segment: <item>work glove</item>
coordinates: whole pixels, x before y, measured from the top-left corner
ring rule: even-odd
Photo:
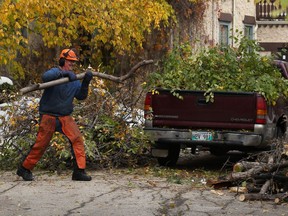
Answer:
[[[93,75],[91,71],[87,71],[84,76],[83,81],[84,83],[88,83],[89,84],[93,77]]]
[[[77,80],[77,78],[76,74],[72,73],[74,72],[68,71],[62,71],[63,78],[64,77],[68,77],[70,82]]]
[[[81,87],[80,92],[82,100],[83,99],[85,99],[88,95],[88,90],[89,84],[93,77],[93,75],[91,71],[87,71],[84,76]]]

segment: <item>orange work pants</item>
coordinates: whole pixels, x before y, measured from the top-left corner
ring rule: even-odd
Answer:
[[[74,153],[78,168],[81,169],[86,169],[86,159],[84,143],[81,132],[75,122],[71,116],[56,117],[48,115],[43,115],[39,127],[39,132],[38,130],[36,141],[32,147],[29,153],[23,162],[22,166],[27,169],[32,170],[43,155],[48,146],[56,128],[56,118],[58,118],[61,124],[61,128],[63,133],[69,140],[72,146],[72,149]]]

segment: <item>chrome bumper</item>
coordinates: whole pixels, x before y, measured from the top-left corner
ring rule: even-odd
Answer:
[[[151,141],[159,142],[172,143],[178,143],[190,145],[215,146],[213,145],[224,145],[228,147],[231,146],[233,150],[233,146],[244,146],[259,147],[263,145],[264,137],[260,134],[256,134],[252,132],[248,132],[220,131],[212,131],[213,136],[213,140],[192,140],[192,130],[175,129],[155,128],[144,128],[144,132],[150,137]],[[202,131],[205,132],[207,131]]]

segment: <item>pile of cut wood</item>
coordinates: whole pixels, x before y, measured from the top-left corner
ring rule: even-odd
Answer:
[[[208,185],[212,186],[216,189],[224,188],[228,188],[232,191],[236,192],[240,195],[238,197],[240,201],[253,200],[272,200],[276,203],[288,202],[288,141],[286,144],[284,140],[278,140],[273,143],[273,150],[263,152],[253,155],[253,159],[252,161],[251,156],[240,161],[234,164],[232,172],[227,175],[216,180],[208,180]]]

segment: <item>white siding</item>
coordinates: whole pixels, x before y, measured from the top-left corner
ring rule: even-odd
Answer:
[[[263,26],[259,27],[257,31],[258,37],[258,41],[261,42],[273,42],[275,43],[280,42],[287,43],[288,41],[288,25],[276,25],[270,26],[266,25],[268,26]]]

